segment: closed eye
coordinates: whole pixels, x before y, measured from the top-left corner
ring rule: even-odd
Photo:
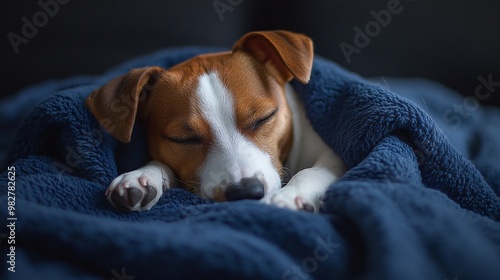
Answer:
[[[278,108],[276,108],[270,113],[252,123],[249,128],[253,130],[257,130],[258,129],[262,126],[267,123],[275,116],[278,111]]]
[[[195,136],[196,137],[176,137],[164,136],[164,138],[173,143],[181,145],[200,145],[203,143],[203,139],[204,138]]]

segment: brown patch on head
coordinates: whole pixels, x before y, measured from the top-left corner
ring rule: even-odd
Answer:
[[[292,115],[286,101],[284,83],[280,82],[267,73],[263,65],[251,56],[242,52],[235,52],[227,62],[224,68],[218,70],[220,78],[229,90],[234,96],[234,102],[237,126],[242,134],[264,152],[270,155],[274,167],[279,172],[292,144]],[[264,119],[272,114],[270,119],[261,125],[257,125],[259,121]]]
[[[157,80],[157,86],[151,95],[144,113],[148,136],[150,156],[167,164],[174,172],[182,185],[195,193],[199,193],[199,179],[197,173],[204,161],[212,139],[212,134],[206,121],[199,111],[199,107],[196,101],[196,88],[198,84],[198,78],[204,65],[200,64],[200,58],[196,57],[170,69]]]
[[[237,108],[237,112],[244,112],[249,109],[244,108],[248,103],[238,101],[245,98],[258,109],[257,104],[275,105],[279,110],[273,121],[269,122],[256,134],[247,134],[259,147],[270,154],[277,170],[281,169],[281,164],[286,158],[291,148],[293,135],[292,128],[292,116],[286,100],[284,85],[293,78],[303,83],[309,82],[313,61],[313,44],[310,38],[304,35],[282,30],[268,31],[251,32],[246,34],[236,42],[233,48],[233,58],[241,63],[232,66],[241,70],[232,72],[245,73],[240,79],[239,84],[232,81],[227,83],[238,96],[237,100],[241,108]],[[229,81],[232,76],[229,72],[222,76]],[[256,94],[260,94],[258,101],[252,102]]]

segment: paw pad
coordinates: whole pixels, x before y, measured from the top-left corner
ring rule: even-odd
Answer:
[[[157,176],[152,177],[144,174],[141,172],[136,170],[119,176],[111,183],[105,194],[112,205],[121,210],[128,211],[134,211],[149,210],[158,200],[162,193],[162,180],[161,173]]]

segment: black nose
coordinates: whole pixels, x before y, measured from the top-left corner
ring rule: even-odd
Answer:
[[[264,195],[264,186],[261,181],[254,177],[248,178],[242,178],[238,184],[233,184],[227,187],[225,191],[226,199],[229,201],[239,200],[246,199],[261,199]]]

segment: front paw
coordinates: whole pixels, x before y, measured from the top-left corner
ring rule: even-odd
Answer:
[[[104,194],[113,206],[121,210],[130,211],[137,211],[148,210],[156,204],[163,192],[163,180],[161,172],[150,172],[139,169],[121,175],[114,179]]]
[[[311,196],[306,193],[301,193],[295,188],[290,186],[286,186],[272,193],[265,196],[261,201],[266,204],[275,205],[279,207],[286,208],[293,210],[301,210],[311,212],[318,212],[320,204],[319,199]]]

